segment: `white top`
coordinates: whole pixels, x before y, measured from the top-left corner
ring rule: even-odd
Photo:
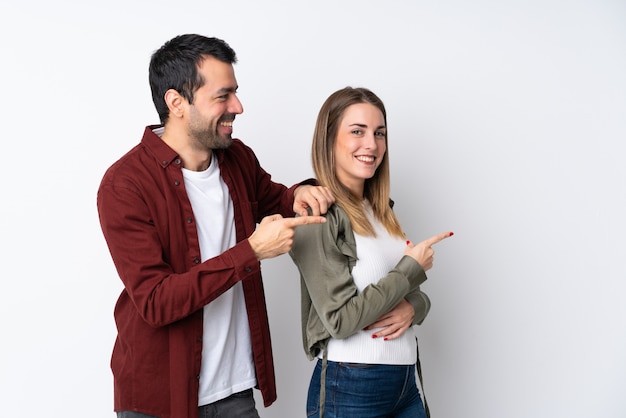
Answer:
[[[402,336],[396,339],[386,341],[382,338],[371,338],[377,330],[359,331],[350,337],[343,339],[330,338],[328,345],[328,360],[338,362],[347,362],[371,364],[408,365],[416,364],[417,358],[416,336],[414,327],[410,327]],[[370,204],[366,203],[366,213],[376,232],[377,237],[366,237],[355,233],[355,237],[358,261],[352,271],[353,280],[359,292],[371,284],[376,283],[393,269],[403,256],[406,245],[406,240],[391,236],[380,222],[375,219]]]
[[[243,291],[241,283],[237,284],[204,307],[204,322],[202,358],[199,392],[199,407],[227,397],[234,393],[254,387],[256,383],[249,328]],[[196,220],[202,261],[217,256],[236,244],[233,204],[227,187],[222,179],[215,154],[207,170],[200,172],[183,169],[185,185]]]

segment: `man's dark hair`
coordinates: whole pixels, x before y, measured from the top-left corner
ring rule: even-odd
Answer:
[[[199,65],[208,55],[226,63],[233,64],[237,62],[236,52],[222,39],[194,34],[187,34],[177,36],[167,42],[152,55],[149,67],[149,80],[153,101],[162,124],[165,124],[169,116],[169,110],[164,98],[166,92],[170,89],[174,89],[190,103],[193,103],[194,93],[206,82],[198,72]]]

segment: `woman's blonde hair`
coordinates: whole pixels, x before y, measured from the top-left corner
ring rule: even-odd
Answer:
[[[356,196],[340,182],[336,175],[334,145],[336,141],[339,125],[347,108],[352,105],[360,103],[368,103],[373,105],[381,111],[384,119],[385,126],[387,125],[386,112],[383,102],[372,92],[365,88],[358,88],[346,87],[335,92],[329,96],[322,106],[318,115],[313,137],[312,150],[312,163],[316,178],[322,186],[328,187],[335,197],[337,203],[347,214],[356,233],[366,236],[376,236],[375,232],[364,211],[362,198],[367,199],[372,206],[375,218],[379,220],[391,235],[406,238],[390,204],[390,180],[388,140],[386,133],[385,142],[387,149],[381,163],[372,178],[365,180],[364,191],[364,196]]]

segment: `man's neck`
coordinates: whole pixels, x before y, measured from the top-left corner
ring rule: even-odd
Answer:
[[[161,139],[181,157],[182,161],[182,166],[186,169],[193,171],[204,171],[210,166],[212,155],[212,149],[202,149],[197,146],[194,146],[189,138],[186,134],[177,133],[167,129],[166,128],[161,138]]]

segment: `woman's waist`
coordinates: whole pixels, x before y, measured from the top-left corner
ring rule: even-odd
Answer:
[[[396,339],[385,340],[384,337],[373,338],[375,331],[371,330],[365,331],[361,331],[345,339],[330,339],[327,346],[328,354],[327,359],[331,361],[373,364],[384,364],[403,365],[414,364],[417,359],[417,344],[414,329],[410,327],[406,332]]]

